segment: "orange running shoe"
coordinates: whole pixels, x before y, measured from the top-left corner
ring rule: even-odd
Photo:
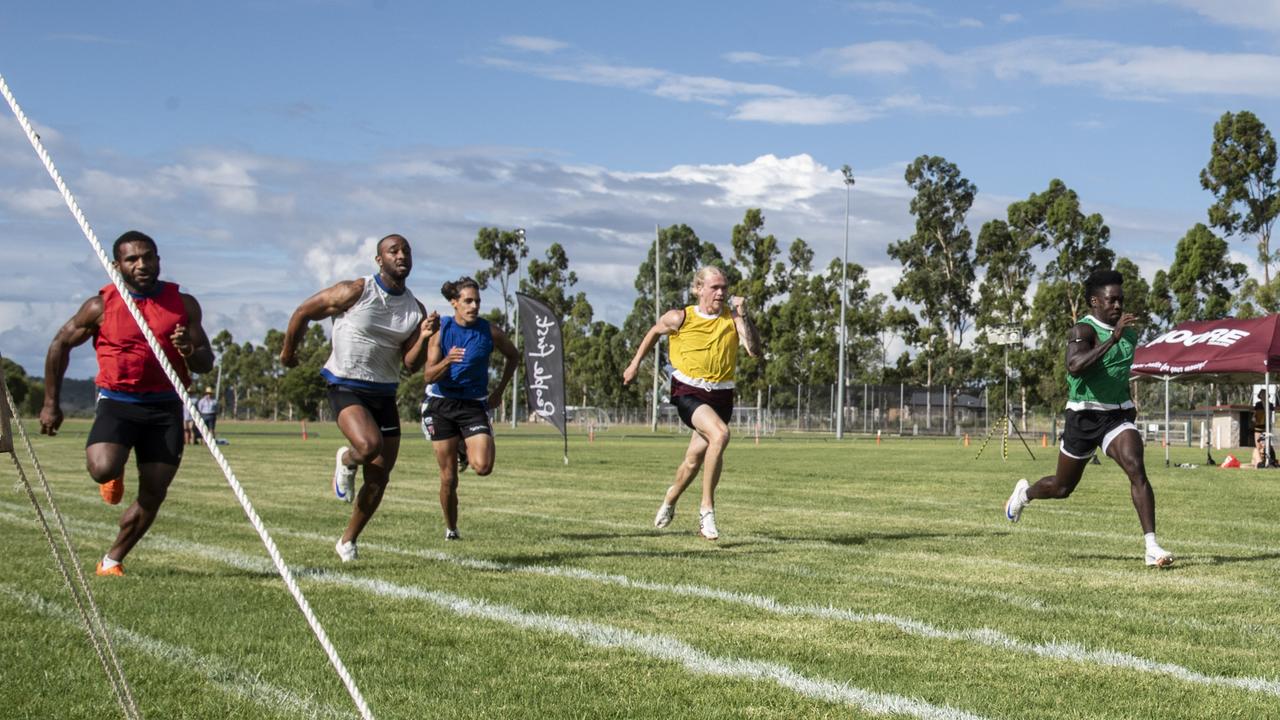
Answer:
[[[109,568],[104,568],[101,560],[97,563],[96,572],[97,576],[117,576],[122,577],[125,575],[122,564],[118,564]]]
[[[124,493],[124,486],[123,477],[119,477],[99,485],[100,494],[105,503],[112,505],[117,505],[120,503]]]

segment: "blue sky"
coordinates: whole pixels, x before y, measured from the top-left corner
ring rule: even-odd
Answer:
[[[159,242],[166,275],[199,297],[211,330],[227,327],[239,340],[259,340],[313,290],[370,270],[373,238],[400,231],[414,243],[417,263],[410,285],[429,306],[444,309],[439,283],[481,267],[470,245],[480,226],[526,227],[533,255],[563,243],[598,316],[619,323],[631,306],[634,274],[657,225],[685,222],[728,254],[728,235],[747,207],[763,207],[770,231],[785,243],[803,236],[823,265],[842,249],[845,196],[838,169],[847,162],[856,170],[850,258],[867,267],[875,289],[888,292],[898,274],[884,247],[912,231],[903,167],[925,152],[949,158],[979,189],[971,229],[1060,177],[1111,224],[1114,248],[1151,274],[1171,261],[1176,240],[1204,216],[1211,197],[1198,186],[1215,121],[1224,111],[1251,110],[1276,129],[1280,91],[1280,2],[1183,0],[1013,2],[462,3],[428,4],[386,0],[29,3],[0,16],[0,71],[36,125],[98,234],[107,241],[130,227],[150,232]],[[0,351],[38,374],[52,331],[106,279],[8,111],[0,122],[0,257]],[[90,376],[95,367],[87,347],[74,354],[70,377]],[[1249,244],[1232,241],[1241,261],[1253,257]]]

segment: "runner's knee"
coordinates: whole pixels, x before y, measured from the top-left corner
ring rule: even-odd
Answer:
[[[91,457],[86,460],[86,468],[92,479],[97,483],[102,484],[122,476],[124,468],[124,463],[114,464],[108,461],[103,461]]]
[[[730,432],[728,427],[722,427],[714,430],[707,435],[707,440],[710,445],[722,448],[726,447],[729,443],[730,437]]]
[[[381,455],[382,451],[382,440],[380,436],[373,439],[364,437],[350,441],[347,456],[348,460],[360,465],[368,464]]]

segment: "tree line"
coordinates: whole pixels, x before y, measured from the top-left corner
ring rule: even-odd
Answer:
[[[1196,223],[1176,242],[1172,265],[1157,270],[1148,284],[1134,260],[1118,255],[1110,245],[1111,231],[1100,213],[1084,214],[1077,193],[1059,179],[1007,207],[1005,217],[984,222],[975,239],[966,219],[979,190],[955,164],[939,156],[920,155],[907,167],[903,178],[915,194],[909,205],[915,232],[888,245],[887,254],[903,266],[891,297],[871,291],[865,268],[833,258],[824,263],[802,237],[783,243],[767,231],[761,209],[749,208],[730,234],[727,254],[683,223],[660,229],[634,279],[634,306],[620,327],[596,318],[562,245],[553,242],[543,257],[530,259],[522,233],[490,227],[480,228],[473,244],[481,264],[474,276],[483,289],[499,296],[485,316],[514,336],[515,290],[542,299],[561,318],[566,354],[568,404],[637,409],[651,402],[645,382],[623,387],[619,378],[642,337],[660,312],[689,304],[692,276],[701,265],[716,264],[727,273],[733,293],[747,297],[766,351],[761,359],[740,358],[737,382],[744,403],[769,386],[776,406],[793,404],[796,384],[821,385],[836,383],[841,293],[847,302],[847,382],[988,388],[990,407],[1003,407],[1006,350],[1014,375],[1011,403],[1017,407],[1061,407],[1065,400],[1065,363],[1061,340],[1085,311],[1080,283],[1093,270],[1110,266],[1124,276],[1127,310],[1139,315],[1146,337],[1186,320],[1275,313],[1280,302],[1280,281],[1272,276],[1271,230],[1280,211],[1280,179],[1276,175],[1276,144],[1269,130],[1252,112],[1225,113],[1214,125],[1209,160],[1198,178],[1212,198],[1205,223]],[[309,327],[295,368],[285,369],[277,362],[283,333],[270,329],[261,344],[237,343],[226,329],[214,335],[225,411],[251,418],[316,418],[327,402],[319,371],[329,353],[328,340],[319,324]],[[1254,241],[1263,278],[1248,277],[1245,265],[1230,260],[1229,238]],[[403,377],[398,398],[403,416],[415,417],[424,386],[419,375]],[[997,330],[1013,328],[1023,340],[1007,347],[996,342]],[[38,394],[34,382],[19,371],[25,399]],[[201,377],[196,384],[213,385],[219,378]],[[661,271],[661,286],[655,286],[655,263]]]

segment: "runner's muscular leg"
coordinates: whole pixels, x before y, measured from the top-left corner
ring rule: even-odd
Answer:
[[[1064,499],[1072,493],[1080,481],[1089,459],[1078,459],[1060,452],[1055,473],[1054,475],[1043,477],[1028,488],[1027,495],[1028,500],[1043,499]]]
[[[351,467],[367,464],[382,455],[383,436],[378,424],[369,410],[361,405],[349,405],[341,410],[337,418],[337,424],[348,441],[348,451],[345,455],[345,464]]]
[[[705,510],[714,509],[714,494],[720,478],[724,451],[729,443],[730,435],[729,428],[710,405],[700,405],[693,414],[692,419],[696,432],[703,437],[707,445],[704,458],[701,509]]]
[[[363,483],[355,498],[351,516],[342,540],[347,542],[356,540],[379,506],[389,480],[389,476],[397,461],[400,442],[400,435],[380,437],[381,450],[379,455],[363,465]]]
[[[682,462],[677,467],[675,481],[668,490],[664,499],[665,504],[674,505],[679,498],[689,485],[701,467],[709,445],[700,432],[694,431]]]
[[[139,482],[137,497],[121,516],[119,523],[120,530],[114,543],[108,551],[107,556],[114,560],[121,561],[145,534],[156,518],[160,506],[167,495],[168,488],[178,470],[178,466],[164,463],[149,462],[140,464],[138,468]]]
[[[485,433],[479,433],[460,440],[465,444],[469,467],[479,476],[485,476],[491,473],[494,465],[496,453],[496,446],[492,435]]]
[[[86,447],[86,469],[95,482],[102,484],[123,476],[124,469],[130,450],[129,446],[117,443],[105,442],[97,442]]]
[[[1118,463],[1130,480],[1131,498],[1138,515],[1143,533],[1155,533],[1155,506],[1154,493],[1149,483],[1145,469],[1144,450],[1140,434],[1136,430],[1127,429],[1116,436],[1107,447],[1107,455]]]
[[[457,530],[457,493],[458,475],[457,471],[458,453],[458,443],[462,441],[460,435],[444,439],[433,441],[432,446],[439,469],[440,482],[439,499],[447,530]]]

